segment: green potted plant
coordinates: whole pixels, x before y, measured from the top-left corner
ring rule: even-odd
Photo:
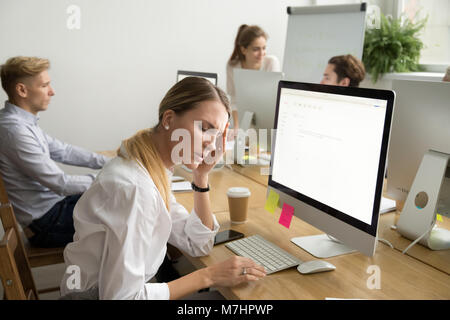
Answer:
[[[387,17],[381,14],[380,19],[380,28],[366,28],[365,35],[363,57],[363,61],[367,71],[371,76],[374,83],[385,73],[392,72],[409,72],[422,70],[419,64],[420,52],[424,45],[417,35],[424,27],[428,18],[426,18],[413,22],[409,19],[403,16],[397,19],[391,17]]]

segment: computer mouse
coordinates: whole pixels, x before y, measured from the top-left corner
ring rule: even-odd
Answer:
[[[304,262],[300,264],[297,268],[298,271],[303,274],[317,273],[318,272],[331,271],[336,269],[336,267],[332,264],[326,261],[320,260],[313,260],[305,262]]]

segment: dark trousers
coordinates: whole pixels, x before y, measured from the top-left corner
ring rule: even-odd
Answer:
[[[166,282],[166,283],[174,280],[180,277],[180,275],[176,269],[174,267],[172,261],[168,258],[167,253],[166,255],[163,262],[155,276],[158,282]]]
[[[46,213],[40,218],[35,220],[28,226],[34,234],[29,240],[30,244],[35,247],[49,248],[54,247],[65,247],[68,243],[73,242],[73,236],[75,232],[73,220],[73,211],[76,204],[81,195],[79,194],[68,196],[56,204]]]

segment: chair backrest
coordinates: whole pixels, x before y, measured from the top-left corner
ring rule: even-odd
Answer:
[[[32,277],[30,283],[29,278],[31,274],[27,259],[24,252],[20,248],[19,244],[20,238],[16,233],[14,228],[9,228],[5,230],[5,234],[3,238],[0,242],[0,276],[5,293],[5,298],[8,300],[31,300],[38,299],[38,294]],[[23,264],[24,260],[27,263]]]
[[[0,218],[2,222],[3,226],[5,230],[11,227],[15,229],[17,235],[20,235],[19,231],[17,221],[14,214],[13,208],[10,202],[9,201],[8,197],[1,175],[0,176]]]
[[[36,299],[38,299],[35,282],[32,275],[29,261],[27,257],[25,247],[20,235],[18,224],[14,214],[13,208],[10,202],[9,202],[5,187],[1,175],[0,178],[0,218],[2,222],[5,233],[4,237],[1,243],[4,247],[2,247],[2,258],[0,259],[2,275],[1,276],[6,293],[7,291],[6,284],[3,278],[3,269],[4,259],[11,255],[8,252],[14,252],[11,259],[14,258],[15,269],[17,270],[26,292],[31,289],[34,293]],[[12,241],[13,244],[9,250],[6,249],[6,245],[8,241]],[[5,261],[5,270],[13,270],[14,268],[8,266],[6,259]],[[14,283],[17,281],[11,278],[10,278]],[[7,294],[6,297],[10,299]],[[18,298],[20,296],[13,296]],[[6,276],[11,274],[7,273]],[[11,248],[15,248],[12,251]]]
[[[8,203],[10,203],[9,202],[5,187],[4,186],[3,180],[0,174],[0,202],[1,204]]]

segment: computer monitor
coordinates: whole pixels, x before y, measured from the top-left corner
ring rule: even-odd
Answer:
[[[268,186],[268,193],[272,190],[279,195],[279,206],[286,204],[294,208],[294,215],[326,233],[318,236],[293,238],[292,241],[315,256],[323,258],[357,250],[368,256],[374,256],[377,240],[377,230],[394,98],[392,91],[280,81],[278,91],[274,126],[276,133],[272,149],[272,163]],[[328,235],[337,238],[340,242],[328,237]]]
[[[208,80],[215,85],[217,85],[217,80],[218,78],[217,73],[210,73],[202,72],[188,71],[178,70],[177,73],[177,82],[187,77],[189,77],[191,76],[204,78]]]
[[[450,154],[450,83],[445,82],[412,81],[400,80],[393,80],[393,89],[396,93],[396,99],[391,138],[388,156],[387,181],[387,195],[398,201],[405,201],[425,153],[429,150]],[[448,168],[442,185],[437,209],[440,214],[449,215],[450,205],[450,168]]]
[[[267,136],[263,135],[258,131],[257,136],[261,146],[262,151],[270,151],[271,141],[271,129],[273,129],[278,83],[283,77],[283,72],[271,72],[255,70],[239,69],[234,69],[234,77],[236,96],[236,102],[238,110],[241,115],[240,128],[245,131],[250,128],[259,129],[266,129]]]

